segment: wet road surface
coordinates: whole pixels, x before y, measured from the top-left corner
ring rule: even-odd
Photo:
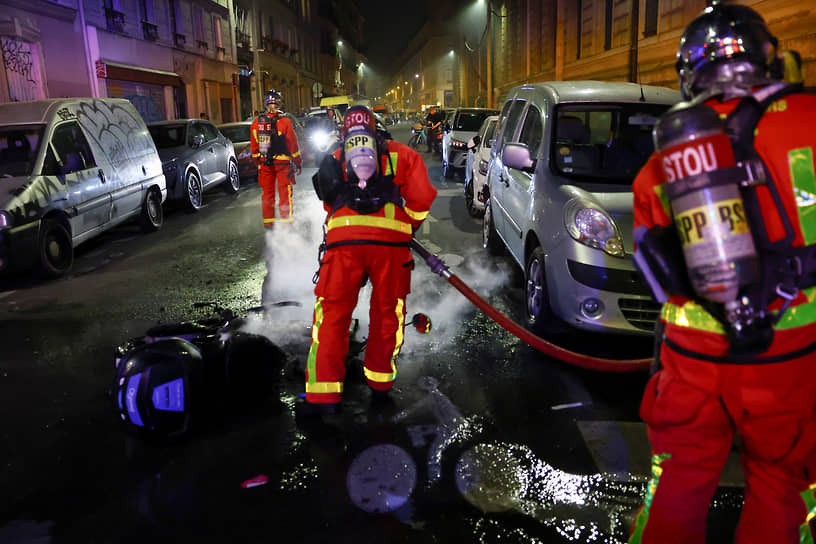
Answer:
[[[235,198],[216,194],[196,217],[171,211],[162,231],[142,237],[126,226],[79,250],[76,269],[69,277],[46,284],[21,278],[0,285],[0,338],[4,347],[0,363],[0,410],[4,415],[0,443],[0,542],[274,542],[295,538],[307,542],[385,541],[392,542],[624,542],[648,478],[648,442],[636,412],[646,375],[608,375],[571,368],[543,356],[500,329],[418,260],[407,313],[425,312],[435,321],[428,336],[408,330],[390,403],[372,403],[358,354],[349,359],[342,412],[316,423],[296,419],[294,405],[303,388],[303,370],[308,349],[321,215],[306,168],[295,188],[297,228],[265,234],[260,224],[260,188],[249,182]],[[155,325],[208,317],[207,310],[192,305],[213,300],[240,313],[262,302],[291,301],[299,303],[248,315],[241,332],[268,337],[285,352],[251,354],[245,364],[265,364],[264,395],[248,405],[227,404],[217,390],[211,393],[213,409],[194,432],[172,443],[152,443],[124,432],[107,391],[112,385],[114,347]],[[466,215],[459,182],[443,181],[437,159],[424,155],[440,195],[417,238],[440,255],[459,276],[505,313],[517,318],[518,301],[502,287],[517,281],[506,262],[488,259],[478,247],[481,224]],[[712,514],[711,541],[727,543],[741,498],[739,474],[727,472]],[[642,356],[649,344],[574,336],[564,340],[605,353]],[[367,321],[365,291],[356,315],[362,325],[354,340],[364,342]]]

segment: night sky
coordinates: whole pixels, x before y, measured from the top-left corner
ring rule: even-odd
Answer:
[[[374,69],[382,73],[387,73],[396,68],[394,62],[422,26],[426,18],[426,0],[400,0],[396,3],[392,0],[359,0],[359,5],[365,20],[365,29],[368,46],[367,56],[370,64]]]

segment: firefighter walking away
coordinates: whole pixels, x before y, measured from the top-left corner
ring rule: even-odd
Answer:
[[[816,478],[816,184],[814,158],[816,143],[816,96],[803,93],[794,78],[772,67],[782,54],[760,14],[744,5],[713,3],[689,24],[681,37],[676,66],[684,100],[660,118],[654,130],[655,152],[634,181],[635,261],[663,305],[657,332],[656,370],[646,386],[640,409],[652,448],[652,479],[633,527],[629,543],[706,543],[706,515],[734,440],[738,435],[745,482],[745,498],[734,540],[736,544],[791,544],[812,541],[807,523],[816,513],[811,485]]]
[[[270,228],[274,226],[276,221],[289,223],[293,220],[292,199],[292,186],[296,183],[295,176],[301,173],[302,158],[300,154],[298,140],[290,119],[282,114],[282,95],[273,89],[265,93],[264,100],[266,111],[253,120],[251,127],[250,142],[252,158],[258,166],[258,182],[262,189],[262,214],[265,227]],[[279,206],[280,215],[276,217],[276,190],[279,197]]]
[[[373,114],[365,106],[353,106],[346,113],[341,132],[343,146],[325,157],[313,179],[315,189],[327,212],[317,283],[311,342],[306,365],[305,402],[298,405],[298,413],[305,416],[337,411],[342,397],[352,315],[361,288],[370,280],[372,286],[369,329],[364,359],[364,374],[374,400],[385,398],[397,378],[397,360],[403,341],[407,298],[414,263],[409,246],[414,232],[427,217],[437,192],[430,182],[425,164],[419,154],[406,145],[385,138],[384,133],[377,131]]]

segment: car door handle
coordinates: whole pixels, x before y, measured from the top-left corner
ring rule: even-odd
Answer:
[[[208,150],[210,153],[215,154],[215,150],[214,147],[210,147]]]
[[[99,177],[102,183],[106,183],[106,177],[103,170],[99,168],[98,173]]]
[[[506,187],[509,187],[509,182],[504,172],[503,171],[500,175],[500,181],[503,182]]]

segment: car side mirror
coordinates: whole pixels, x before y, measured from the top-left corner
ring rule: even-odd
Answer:
[[[203,145],[204,141],[204,136],[199,134],[200,135],[194,135],[192,141],[192,146],[193,148],[197,148]]]
[[[520,143],[507,143],[502,152],[502,160],[505,166],[531,173],[535,170],[535,160],[531,158],[529,149],[526,144]]]

